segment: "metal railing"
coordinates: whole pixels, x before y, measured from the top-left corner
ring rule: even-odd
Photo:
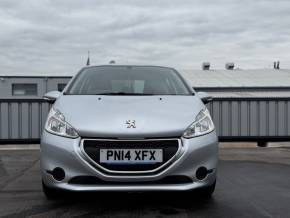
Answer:
[[[212,115],[216,128],[218,134],[221,141],[255,141],[259,142],[276,141],[290,141],[290,98],[267,98],[263,97],[255,98],[232,98],[228,97],[224,98],[214,98],[212,102],[207,105]],[[41,99],[0,99],[0,143],[39,142],[42,130],[49,110],[51,106],[49,103]]]
[[[273,98],[265,97],[233,98],[227,97],[225,98],[215,98],[208,106],[213,118],[220,140],[225,141],[256,141],[260,142],[275,141],[290,141],[290,98],[278,97]]]
[[[0,99],[0,142],[4,143],[9,142],[38,142],[40,138],[42,130],[44,126],[47,115],[50,108],[50,104],[42,99]]]

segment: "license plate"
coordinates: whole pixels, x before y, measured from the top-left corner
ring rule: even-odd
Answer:
[[[152,164],[156,163],[164,161],[163,160],[163,153],[162,149],[100,149],[100,162],[102,163],[123,164]]]

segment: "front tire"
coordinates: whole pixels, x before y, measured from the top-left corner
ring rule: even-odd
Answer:
[[[48,200],[53,200],[58,199],[63,196],[61,190],[55,189],[56,188],[51,188],[46,185],[45,184],[42,180],[42,190],[44,194]]]
[[[205,198],[203,199],[207,199],[211,198],[213,193],[214,193],[216,184],[216,179],[213,184],[209,186],[202,188],[198,190],[200,197]]]

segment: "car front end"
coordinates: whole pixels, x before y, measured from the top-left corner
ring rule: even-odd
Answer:
[[[214,186],[216,179],[218,156],[218,141],[212,120],[208,111],[198,96],[186,95],[182,96],[152,95],[147,96],[117,95],[68,95],[62,94],[51,108],[41,140],[41,164],[43,184],[48,189],[57,189],[73,191],[183,191]]]

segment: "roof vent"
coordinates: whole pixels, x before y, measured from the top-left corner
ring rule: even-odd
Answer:
[[[274,62],[274,69],[280,69],[280,61],[276,61],[278,62]]]
[[[209,70],[210,68],[210,62],[203,62],[202,65],[202,69],[205,70]]]
[[[225,69],[229,70],[233,70],[234,68],[234,63],[232,62],[228,63],[225,64]]]

